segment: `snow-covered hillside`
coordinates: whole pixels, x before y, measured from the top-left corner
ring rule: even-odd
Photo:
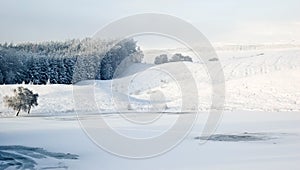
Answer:
[[[18,86],[23,86],[28,87],[39,94],[39,105],[32,110],[32,114],[48,114],[71,113],[75,112],[73,96],[73,87],[82,87],[89,86],[95,89],[95,99],[101,112],[111,112],[116,111],[114,103],[117,99],[118,109],[124,111],[131,109],[143,111],[154,111],[150,99],[152,95],[163,95],[166,106],[166,111],[179,111],[181,106],[181,95],[190,95],[181,93],[180,87],[178,82],[183,82],[182,84],[188,85],[191,79],[196,79],[199,95],[199,110],[209,110],[211,102],[211,86],[205,66],[201,62],[195,63],[185,62],[184,65],[190,72],[185,72],[182,63],[174,62],[160,65],[146,64],[134,64],[122,73],[118,79],[107,81],[86,81],[74,86],[70,85],[3,85],[0,89],[0,97],[12,94],[12,89]],[[300,49],[283,49],[271,50],[267,50],[229,51],[218,51],[218,52],[225,76],[226,95],[225,110],[251,110],[274,111],[300,111],[300,88],[298,87],[300,83]],[[0,111],[2,116],[7,115],[11,115],[12,111],[7,109],[1,101]],[[176,74],[176,80],[167,70],[173,70],[171,74]],[[86,105],[87,110],[95,107]],[[196,108],[189,108],[192,110]]]

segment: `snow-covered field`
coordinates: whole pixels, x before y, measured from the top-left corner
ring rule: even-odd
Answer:
[[[203,123],[206,119],[207,114],[201,114],[198,122],[185,140],[172,150],[160,156],[152,158],[139,160],[122,158],[108,153],[95,145],[85,134],[81,129],[76,117],[71,116],[57,117],[36,117],[2,118],[0,121],[0,134],[1,136],[0,145],[15,145],[44,148],[49,151],[75,154],[79,155],[79,159],[55,159],[47,157],[43,159],[34,159],[37,163],[36,169],[40,169],[50,167],[62,167],[61,169],[90,169],[162,169],[172,169],[176,170],[187,169],[249,169],[298,169],[300,156],[299,152],[300,146],[300,114],[296,112],[283,112],[235,111],[233,112],[225,112],[222,120],[215,134],[221,136],[215,140],[209,141],[204,144],[200,144],[202,140],[197,138],[200,134]],[[136,129],[129,127],[120,126],[119,128],[126,134],[136,135],[138,133],[150,134],[152,130]],[[122,145],[126,148],[126,144],[119,143]],[[114,120],[114,115],[109,118]],[[167,115],[171,117],[176,115]],[[168,124],[166,123],[162,128]]]
[[[217,51],[225,76],[225,111],[214,135],[205,144],[201,136],[211,103],[211,87],[207,73],[201,61],[194,63],[184,63],[191,73],[184,72],[178,63],[169,63],[158,66],[150,64],[136,64],[127,69],[119,78],[112,81],[88,81],[75,85],[22,85],[31,89],[39,94],[39,106],[32,109],[31,116],[21,112],[21,117],[14,117],[14,111],[7,109],[0,100],[0,164],[0,169],[5,167],[8,161],[12,161],[17,165],[11,168],[25,169],[31,165],[38,169],[165,169],[298,169],[300,143],[300,57],[300,47],[273,49],[265,48],[242,50],[221,50]],[[172,150],[162,155],[146,159],[128,159],[109,154],[95,145],[82,130],[75,111],[79,111],[79,119],[95,119],[98,115],[88,114],[97,110],[106,114],[102,114],[106,120],[116,122],[113,127],[121,133],[131,136],[153,136],[168,128],[171,122],[179,116],[173,112],[181,111],[181,92],[177,82],[187,82],[192,78],[196,80],[199,95],[199,114],[197,122],[191,131],[183,141]],[[149,114],[155,114],[161,108],[170,113],[163,114],[164,119],[155,125],[145,128],[134,125],[120,123],[122,118],[115,111],[119,111],[135,117],[137,111],[149,112]],[[76,107],[73,96],[74,90],[80,90],[88,87],[93,88],[94,92],[93,96],[97,106],[88,101],[83,101],[81,108]],[[11,90],[21,85],[1,85],[0,90],[0,98],[12,94]],[[176,68],[172,74],[176,74],[176,80],[166,72],[160,71]],[[196,108],[192,106],[187,108],[186,112],[194,112]],[[146,54],[155,56],[159,52],[153,51]],[[28,158],[32,163],[25,162],[23,157]],[[35,150],[29,147],[44,148]],[[195,113],[182,115],[188,117]],[[155,96],[155,103],[150,99]],[[12,147],[6,147],[11,145],[19,145]],[[186,95],[191,95],[188,90]],[[151,56],[147,59],[151,61]],[[118,105],[117,109],[114,104]]]
[[[193,79],[197,82],[199,101],[200,101],[199,110],[210,110],[211,92],[211,86],[209,77],[203,64],[185,62],[184,65],[188,68],[190,72],[186,72],[182,67],[182,63],[169,63],[160,65],[146,64],[134,64],[122,73],[121,78],[111,81],[90,81],[82,82],[74,87],[70,85],[22,85],[31,89],[40,95],[39,102],[39,106],[32,110],[32,114],[52,114],[73,113],[75,110],[73,98],[73,89],[80,89],[81,86],[89,86],[95,89],[95,99],[99,108],[103,112],[108,112],[115,111],[111,97],[118,101],[119,109],[128,110],[128,95],[132,104],[135,109],[150,111],[149,104],[150,96],[159,92],[163,93],[168,107],[168,111],[180,110],[181,100],[181,93],[178,81],[188,86],[190,80]],[[299,86],[300,82],[300,48],[282,49],[270,49],[231,51],[222,50],[217,52],[224,71],[225,79],[225,110],[249,110],[272,111],[300,111],[300,90]],[[21,85],[3,85],[0,89],[0,98],[6,95],[12,94],[12,89]],[[0,115],[5,116],[14,115],[3,104],[1,99],[0,104]],[[165,71],[172,70],[172,74],[176,74],[177,80]],[[88,106],[88,101],[86,109],[95,107],[93,106]],[[156,55],[161,54],[156,51]],[[113,89],[114,95],[111,94]]]

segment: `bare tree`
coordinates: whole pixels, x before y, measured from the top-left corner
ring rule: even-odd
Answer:
[[[29,114],[31,110],[31,108],[38,105],[37,98],[38,98],[38,94],[34,94],[32,91],[27,88],[22,87],[18,87],[18,88],[13,90],[14,94],[14,96],[5,96],[3,100],[4,100],[4,102],[8,107],[13,109],[13,110],[17,111],[16,116],[18,116],[21,110],[22,110],[28,113]]]

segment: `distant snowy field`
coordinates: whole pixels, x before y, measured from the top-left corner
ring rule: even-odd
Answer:
[[[300,82],[300,48],[293,48],[291,49],[277,49],[255,50],[229,51],[217,51],[225,76],[225,88],[226,93],[225,98],[225,110],[249,110],[272,111],[300,111],[300,90],[299,86]],[[128,96],[134,108],[149,111],[154,111],[149,108],[149,96],[159,91],[163,93],[167,98],[167,105],[170,111],[176,111],[180,110],[180,95],[182,95],[176,81],[188,82],[193,77],[197,83],[200,104],[199,110],[207,110],[210,108],[211,86],[204,66],[201,62],[195,63],[190,63],[186,62],[185,64],[192,74],[182,71],[178,63],[169,63],[157,66],[150,64],[136,64],[125,70],[119,79],[111,81],[88,81],[75,86],[77,87],[87,85],[95,89],[95,99],[99,108],[103,112],[110,112],[114,111],[113,102],[111,98],[111,85],[115,89],[114,100],[118,100],[119,109],[128,110]],[[39,93],[39,105],[32,110],[32,114],[61,114],[74,113],[73,86],[69,85],[22,85],[31,89],[35,92]],[[3,85],[0,89],[0,98],[6,95],[12,94],[12,89],[21,85]],[[155,70],[155,68],[168,69],[176,68],[175,73],[181,79],[175,80],[167,74],[163,72]],[[0,116],[7,116],[13,115],[13,113],[5,107],[0,99]],[[124,82],[133,81],[129,86],[124,85]],[[87,110],[96,106],[86,106]],[[160,52],[155,51],[157,56]]]
[[[300,47],[273,49],[267,48],[242,50],[222,49],[217,52],[224,70],[226,91],[225,100],[225,112],[214,136],[206,144],[201,144],[201,131],[206,120],[210,106],[211,92],[209,78],[201,61],[194,63],[185,63],[197,83],[200,104],[199,108],[200,112],[198,120],[191,132],[182,143],[166,154],[149,159],[141,160],[126,159],[114,156],[100,149],[90,141],[81,129],[76,116],[72,85],[22,85],[31,89],[39,94],[39,106],[32,109],[31,116],[21,112],[21,117],[14,117],[14,111],[7,109],[0,99],[0,145],[17,145],[43,148],[49,151],[75,154],[80,156],[78,160],[49,158],[40,159],[32,158],[37,162],[36,169],[68,169],[174,169],[267,169],[297,169],[300,158],[299,150],[300,134]],[[155,108],[150,107],[149,96],[158,92],[164,93],[166,100],[166,111],[173,112],[180,111],[181,101],[180,97],[181,93],[176,81],[188,81],[192,76],[181,70],[177,63],[168,63],[158,66],[161,68],[176,68],[179,79],[175,81],[168,75],[153,69],[157,66],[150,64],[137,64],[130,67],[117,79],[112,81],[87,81],[77,85],[76,88],[84,88],[88,86],[94,89],[97,106],[92,105],[87,100],[85,109],[80,110],[80,118],[94,118],[88,114],[97,107],[101,113],[111,113],[103,115],[107,118],[115,121],[120,119],[115,112],[114,103],[117,99],[120,111],[132,114],[132,108],[143,111],[156,112]],[[167,128],[170,122],[167,118],[158,125],[149,129],[128,125],[116,124],[116,128],[121,132],[130,135],[136,136],[155,133],[155,132]],[[0,98],[12,94],[11,90],[21,85],[2,85],[0,89]],[[149,51],[145,53],[148,63],[161,51]],[[164,116],[170,119],[176,118],[176,114],[169,113]],[[134,79],[129,88],[123,84]],[[115,91],[112,101],[111,88],[112,83]],[[192,112],[196,108],[190,107],[188,111]],[[84,117],[83,113],[87,113],[87,117]],[[0,159],[2,151],[0,147]]]

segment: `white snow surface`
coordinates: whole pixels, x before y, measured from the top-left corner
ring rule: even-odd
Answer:
[[[198,169],[212,170],[227,169],[236,170],[259,169],[264,170],[299,169],[300,131],[300,48],[264,49],[258,49],[252,50],[221,50],[217,51],[225,75],[225,111],[212,139],[203,144],[200,136],[206,122],[211,104],[211,85],[205,68],[200,60],[194,63],[184,63],[191,73],[182,71],[182,63],[169,63],[158,66],[151,64],[136,64],[126,69],[118,79],[105,81],[87,81],[74,85],[0,85],[0,98],[6,95],[11,95],[13,89],[19,86],[27,87],[39,94],[38,106],[32,109],[32,113],[28,115],[22,112],[20,117],[14,117],[15,112],[5,107],[4,103],[0,99],[0,146],[9,145],[16,145],[43,148],[52,152],[70,153],[80,155],[78,160],[37,159],[36,169],[50,168],[73,169],[137,170],[144,169],[200,170]],[[88,113],[98,110],[105,119],[114,123],[114,127],[118,132],[135,137],[155,136],[168,128],[178,116],[175,112],[181,111],[182,92],[178,82],[186,82],[187,86],[192,78],[197,82],[199,101],[199,111],[197,121],[186,138],[173,149],[166,153],[152,158],[144,159],[127,159],[113,155],[103,150],[93,143],[81,128],[78,119],[95,119],[97,115]],[[124,123],[123,118],[118,115],[116,110],[134,116],[141,111],[151,114],[157,114],[156,106],[163,107],[162,103],[166,105],[163,115],[163,119],[156,124],[146,127]],[[95,93],[91,99],[96,101],[97,106],[93,105],[89,100],[83,101],[81,110],[76,110],[80,113],[77,117],[73,93],[74,89],[85,89],[92,88]],[[165,70],[171,69],[178,79],[174,80]],[[191,106],[185,111],[192,112],[197,108]],[[151,96],[158,96],[154,104],[151,100]],[[158,55],[160,51],[152,51],[153,56]],[[192,95],[190,91],[183,95]],[[185,114],[182,116],[191,116],[191,114]],[[119,143],[125,147],[127,144]],[[116,102],[118,107],[113,106]]]
[[[225,110],[249,110],[272,111],[300,111],[300,90],[299,86],[300,82],[300,49],[284,49],[270,50],[227,51],[217,51],[223,68],[225,79]],[[128,107],[138,110],[145,111],[157,111],[150,107],[149,108],[151,95],[163,94],[166,105],[168,111],[181,111],[181,95],[195,95],[188,91],[182,92],[178,82],[183,82],[187,87],[193,79],[197,82],[199,101],[199,110],[209,110],[211,105],[211,88],[210,79],[207,73],[206,68],[201,62],[195,63],[185,62],[184,65],[188,68],[190,72],[186,72],[182,67],[182,63],[168,63],[160,65],[146,64],[134,64],[122,73],[118,79],[107,81],[84,81],[74,87],[87,87],[94,88],[95,94],[92,100],[96,100],[99,109],[103,112],[113,112],[117,110],[128,110]],[[6,95],[11,95],[13,89],[19,86],[23,86],[27,87],[40,95],[39,100],[39,104],[36,108],[32,109],[32,114],[62,114],[73,113],[75,109],[73,95],[74,86],[70,85],[2,85],[0,89],[0,98]],[[13,114],[12,111],[6,108],[1,99],[0,106],[0,116],[8,116]],[[90,101],[86,101],[86,107],[87,111],[95,106],[89,106]],[[114,102],[118,104],[118,108],[115,107]],[[172,70],[172,74],[165,71]],[[190,110],[196,109],[191,106]],[[176,74],[176,79],[172,75]]]
[[[276,170],[289,169],[295,170],[299,168],[300,130],[300,114],[296,112],[285,112],[236,111],[232,112],[225,112],[217,130],[215,134],[224,135],[253,134],[268,138],[267,140],[251,141],[208,141],[202,145],[199,139],[194,139],[200,136],[203,125],[207,117],[207,113],[199,114],[198,121],[187,137],[182,142],[169,152],[152,158],[144,159],[129,159],[116,156],[109,153],[103,150],[92,142],[80,127],[76,117],[72,116],[38,117],[0,118],[0,145],[17,145],[43,148],[53,152],[57,152],[70,153],[79,155],[79,160],[51,160],[47,159],[37,160],[37,169],[53,166],[55,167],[66,166],[70,169],[85,169],[96,170],[100,169],[111,170],[141,170],[163,169],[182,170],[196,170],[200,169],[211,170],[229,169],[234,170],[242,169],[247,170],[257,169],[261,170],[270,169]],[[117,125],[121,132],[135,136],[142,133],[143,134],[151,135],[153,129],[138,128],[126,125]],[[151,127],[159,131],[166,128],[170,122],[164,121],[159,126]],[[107,119],[116,119],[117,115],[110,115]],[[171,118],[177,115],[168,114],[167,117]],[[124,147],[128,144],[118,143]]]

